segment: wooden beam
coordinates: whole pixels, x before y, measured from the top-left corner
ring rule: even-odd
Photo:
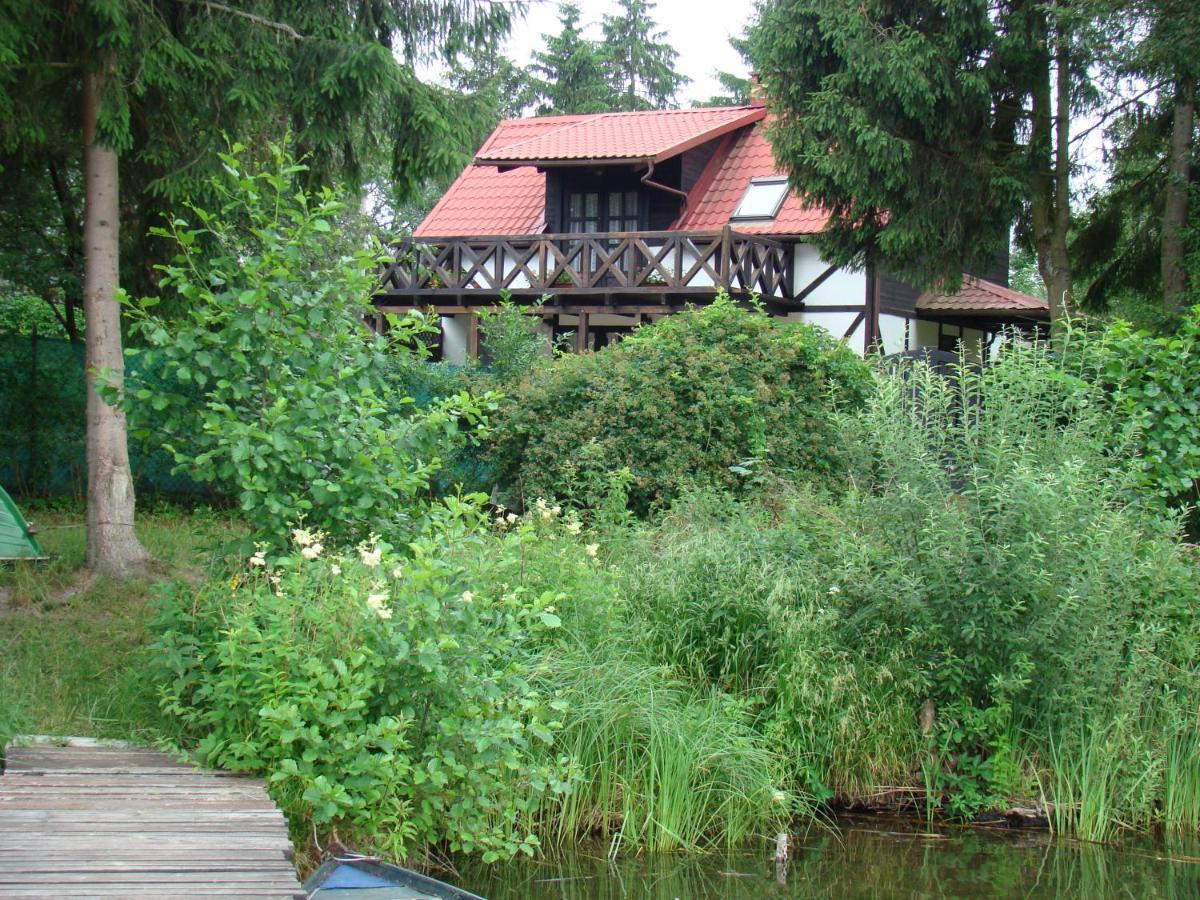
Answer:
[[[610,306],[594,305],[533,306],[524,307],[523,311],[528,315],[541,316],[574,315],[582,313],[624,315],[663,315],[677,311],[678,307],[667,305],[637,305],[627,304]],[[454,315],[475,314],[481,311],[496,309],[495,305],[483,304],[466,306],[414,304],[410,305],[390,305],[377,307],[381,312],[402,315],[411,311],[425,311],[432,310],[439,315]]]
[[[581,311],[578,315],[578,324],[576,334],[576,352],[581,353],[586,352],[588,348],[588,325],[589,313]]]
[[[478,315],[474,314],[468,314],[468,330],[467,353],[469,359],[479,359],[480,343],[480,336],[478,319]]]
[[[848,340],[852,335],[855,330],[864,319],[866,315],[865,311],[860,311],[844,333],[842,337],[843,340]]]
[[[808,283],[799,293],[788,299],[793,302],[800,303],[817,289],[836,272],[840,267],[834,264],[828,267]]]

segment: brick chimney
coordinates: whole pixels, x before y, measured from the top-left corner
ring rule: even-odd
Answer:
[[[766,95],[765,88],[762,84],[760,75],[756,72],[751,72],[750,77],[749,105],[753,107],[764,107],[766,104]]]

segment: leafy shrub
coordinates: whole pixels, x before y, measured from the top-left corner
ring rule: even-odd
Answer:
[[[479,311],[479,327],[481,334],[481,350],[488,372],[503,385],[531,372],[538,363],[551,355],[552,346],[548,337],[540,332],[538,318],[526,314],[506,296],[502,294],[502,301],[498,307]]]
[[[412,513],[445,455],[475,436],[493,401],[458,392],[418,409],[392,376],[392,360],[417,320],[397,321],[392,345],[362,326],[380,260],[379,248],[346,248],[332,224],[342,206],[327,189],[310,196],[294,189],[293,178],[302,168],[274,146],[274,168],[256,173],[244,170],[237,149],[223,157],[227,177],[213,186],[225,203],[217,213],[192,207],[193,224],[179,217],[158,233],[175,241],[181,255],[164,269],[163,285],[181,300],[183,319],[168,322],[152,316],[153,300],[142,303],[136,329],[146,346],[127,386],[128,409],[135,435],[164,444],[180,470],[233,496],[260,541],[277,541],[289,522],[307,521],[343,543],[411,527]]]
[[[725,296],[706,307],[684,311],[635,332],[618,344],[592,354],[566,355],[512,388],[495,433],[494,449],[501,480],[516,499],[559,496],[587,504],[595,502],[611,472],[625,467],[633,474],[628,499],[639,514],[673,499],[688,485],[741,486],[761,468],[817,474],[832,469],[840,441],[830,419],[834,407],[861,402],[868,381],[866,365],[846,347],[812,326],[783,322],[737,306]]]
[[[1144,488],[1169,502],[1196,502],[1200,471],[1200,306],[1195,306],[1180,318],[1173,333],[1157,336],[1119,319],[1097,334],[1080,334],[1069,347],[1066,369],[1094,379],[1112,395],[1116,413],[1139,428],[1133,448],[1141,459]]]
[[[965,816],[1038,788],[1062,787],[1063,820],[1094,835],[1096,821],[1143,822],[1192,815],[1188,799],[1168,784],[1197,784],[1200,768],[1194,749],[1200,597],[1191,552],[1178,540],[1178,522],[1130,499],[1141,470],[1126,450],[1136,431],[1116,434],[1104,390],[1088,380],[1064,373],[1059,359],[1042,347],[1012,350],[994,366],[943,379],[921,365],[879,375],[863,410],[845,415],[847,488],[833,496],[779,492],[754,504],[704,496],[680,505],[630,553],[621,588],[656,657],[699,680],[758,699],[757,722],[779,756],[792,762],[793,784],[827,797],[862,798],[879,785],[926,785],[951,813]],[[1068,788],[1087,748],[1086,774],[1103,764],[1106,798],[1102,813],[1082,816]],[[918,729],[919,711],[929,703],[935,713],[927,736]]]
[[[566,792],[546,795],[535,819],[542,842],[562,846],[595,836],[608,842],[610,854],[731,846],[753,835],[772,835],[800,808],[779,787],[781,763],[753,728],[746,701],[730,693],[690,682],[683,672],[646,653],[642,620],[632,617],[620,590],[623,550],[630,540],[629,529],[584,530],[578,515],[540,499],[522,516],[501,509],[495,526],[500,535],[492,550],[475,558],[478,582],[496,589],[517,583],[530,595],[558,594],[553,611],[563,627],[545,633],[548,668],[544,682],[565,702],[555,743],[540,750],[567,760],[572,774]]]
[[[261,549],[248,572],[194,588],[179,586],[164,598],[153,629],[157,639],[150,657],[154,677],[163,687],[163,709],[177,717],[203,760],[230,770],[265,773],[292,820],[401,858],[432,843],[482,855],[486,861],[534,850],[537,840],[524,829],[545,794],[562,785],[553,755],[536,751],[553,740],[558,701],[538,689],[545,668],[527,649],[559,624],[551,608],[554,594],[532,596],[518,589],[488,591],[473,585],[452,558],[479,548],[469,509],[447,507],[400,556],[384,543],[364,543],[348,554],[326,550],[324,534],[295,530],[296,546],[285,556],[269,560]]]

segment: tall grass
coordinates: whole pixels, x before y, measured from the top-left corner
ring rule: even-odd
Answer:
[[[1093,725],[1067,737],[1052,738],[1048,741],[1049,789],[1048,807],[1053,830],[1065,834],[1073,833],[1084,840],[1102,842],[1109,838],[1116,827],[1115,817],[1119,806],[1119,793],[1121,786],[1120,765],[1110,746],[1104,729]]]
[[[666,669],[628,652],[615,654],[602,649],[574,653],[555,662],[555,679],[569,705],[553,751],[569,756],[574,771],[570,790],[541,810],[542,841],[561,847],[588,835],[606,840],[611,856],[629,848],[665,851],[735,845],[752,835],[772,834],[795,810],[776,784],[777,762],[742,720],[742,709],[725,695],[693,691]]]
[[[1162,819],[1166,827],[1185,832],[1195,833],[1200,827],[1200,725],[1194,717],[1188,717],[1167,741],[1163,777]]]

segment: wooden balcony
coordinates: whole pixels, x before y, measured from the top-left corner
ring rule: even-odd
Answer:
[[[792,255],[789,245],[763,236],[740,233],[727,228],[719,232],[639,232],[596,234],[553,234],[467,238],[429,238],[404,240],[395,245],[395,261],[386,265],[376,302],[379,306],[476,304],[506,294],[528,301],[549,294],[553,302],[563,304],[616,300],[658,304],[709,299],[722,289],[736,296],[756,295],[767,301],[791,297]]]

